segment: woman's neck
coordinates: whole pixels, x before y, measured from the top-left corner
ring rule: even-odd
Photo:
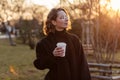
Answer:
[[[56,31],[62,31],[66,29],[60,28],[56,28]]]

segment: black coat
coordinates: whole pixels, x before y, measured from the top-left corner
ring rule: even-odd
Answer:
[[[37,59],[34,62],[34,64],[36,68],[41,70],[46,69],[48,68],[49,70],[48,74],[46,75],[45,80],[91,80],[91,79],[88,66],[87,61],[84,54],[82,46],[78,38],[74,34],[68,33],[65,31],[59,31],[61,32],[56,31],[55,33],[51,33],[45,38],[38,42],[36,48],[36,55]],[[53,56],[53,54],[52,53],[56,46],[57,41],[58,42],[63,42],[67,43],[66,50],[66,56],[64,57],[57,57]]]

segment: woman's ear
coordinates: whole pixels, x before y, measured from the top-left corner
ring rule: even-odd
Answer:
[[[56,21],[52,20],[52,24],[55,25],[56,25]]]

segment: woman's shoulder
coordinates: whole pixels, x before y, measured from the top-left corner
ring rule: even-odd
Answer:
[[[71,38],[78,39],[80,38],[76,35],[76,34],[68,32],[68,34]]]
[[[81,43],[81,40],[80,39],[76,34],[72,33],[68,33],[69,37],[71,37],[72,40],[77,43],[77,42]]]
[[[37,44],[40,44],[38,45],[45,43],[47,41],[47,37],[44,37],[38,41]]]
[[[49,42],[50,42],[53,37],[52,37],[48,35],[48,36],[43,37],[43,38],[38,41],[38,44],[45,44]]]

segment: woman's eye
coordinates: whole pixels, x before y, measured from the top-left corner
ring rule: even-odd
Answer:
[[[60,19],[63,19],[65,17],[60,17]]]
[[[67,17],[60,17],[60,19],[65,19]]]

